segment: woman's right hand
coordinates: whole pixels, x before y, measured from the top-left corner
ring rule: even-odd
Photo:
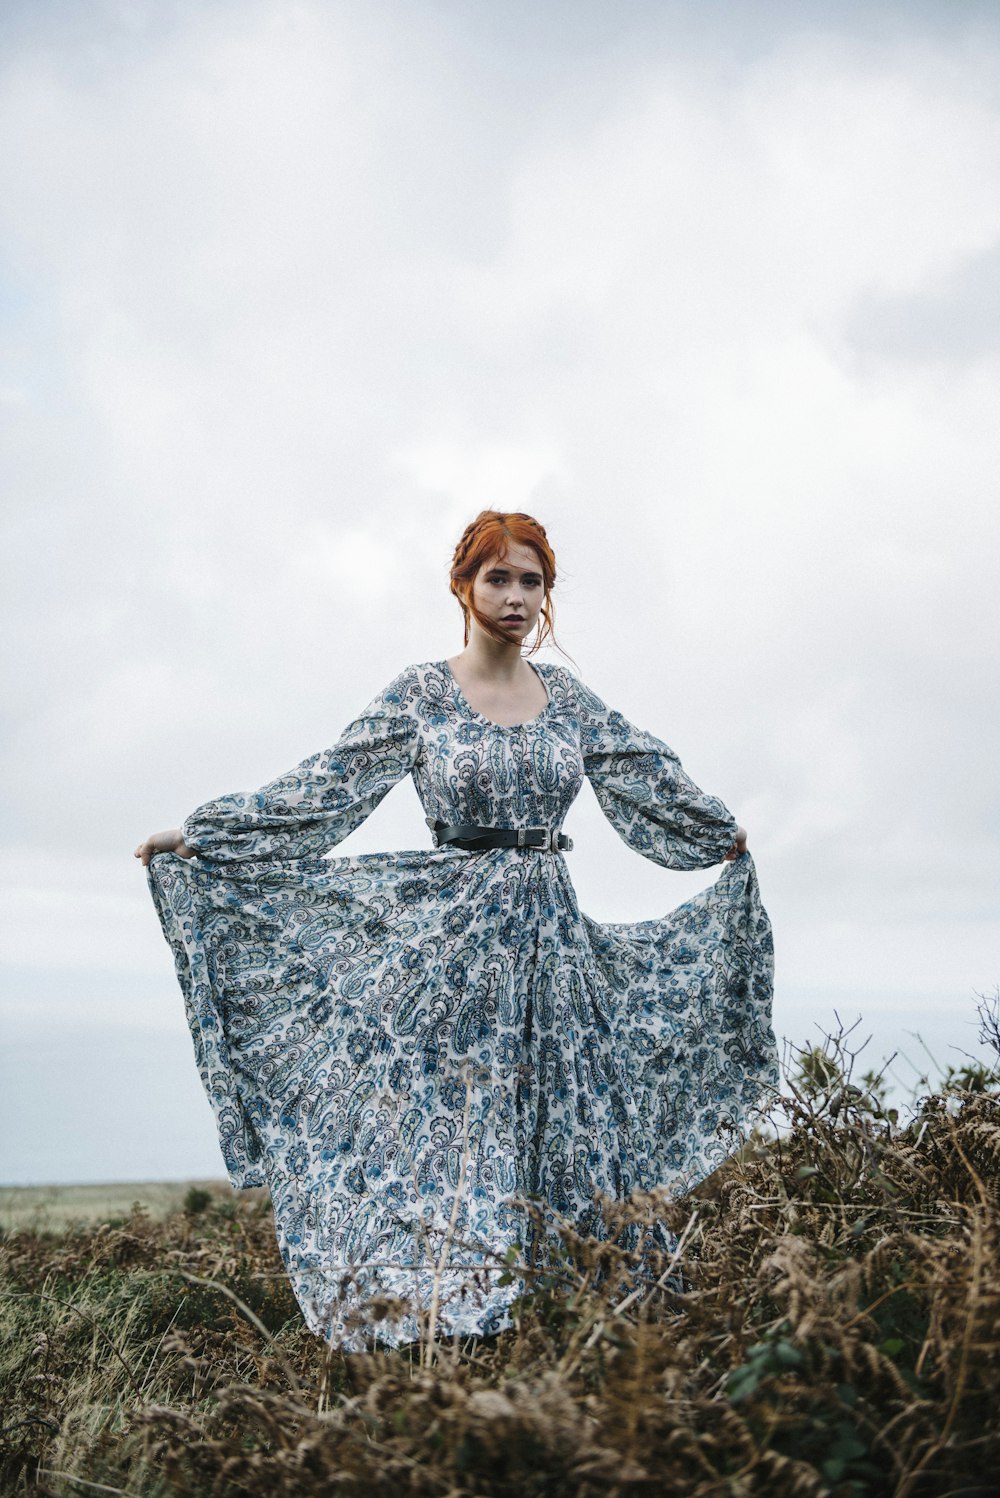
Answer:
[[[147,866],[155,852],[173,852],[184,858],[196,857],[195,851],[184,844],[181,829],[170,829],[150,836],[135,849],[134,856],[140,859],[143,865]]]
[[[736,840],[731,848],[723,857],[723,861],[734,861],[740,856],[747,851],[747,833],[745,829],[738,825],[737,829]]]

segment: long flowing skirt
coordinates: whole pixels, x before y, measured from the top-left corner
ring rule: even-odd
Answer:
[[[523,1255],[534,1228],[522,1203],[529,1199],[585,1230],[600,1233],[599,1198],[661,1187],[680,1193],[715,1169],[778,1081],[770,1013],[773,964],[771,933],[749,854],[725,865],[714,884],[664,917],[637,923],[598,924],[580,911],[564,858],[529,850],[441,850],[221,865],[161,853],[148,866],[149,884],[175,960],[201,1075],[216,1118],[223,1156],[234,1187],[269,1187],[282,1259],[310,1328],[348,1347],[365,1345],[355,1312],[382,1294],[426,1307],[437,1284],[441,1331],[483,1334],[503,1328],[520,1285],[505,1272],[504,1257]],[[412,1314],[381,1330],[382,1340],[410,1340],[418,1333]]]

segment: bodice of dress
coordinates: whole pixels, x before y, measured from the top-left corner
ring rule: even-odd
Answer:
[[[427,818],[495,827],[540,827],[559,829],[585,778],[581,744],[572,715],[560,711],[552,679],[546,682],[550,699],[538,716],[517,725],[498,725],[474,710],[464,697],[445,661],[421,672],[421,704],[426,718],[420,751],[413,768],[413,778]]]
[[[735,841],[736,821],[722,802],[702,792],[685,773],[676,754],[663,741],[626,721],[564,668],[548,662],[535,666],[548,691],[548,704],[535,718],[518,725],[497,725],[470,707],[446,661],[411,665],[392,681],[346,729],[338,741],[255,793],[223,796],[200,807],[184,822],[184,839],[199,855],[214,862],[322,856],[358,825],[398,780],[411,773],[427,819],[501,827],[541,826],[557,830],[587,777],[603,810],[624,840],[642,855],[671,868],[695,868],[718,863]]]

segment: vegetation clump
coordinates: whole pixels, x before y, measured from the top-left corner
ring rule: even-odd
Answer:
[[[137,1208],[127,1219],[60,1232],[12,1231],[1,1240],[0,1489],[3,1493],[171,1495],[448,1495],[452,1498],[630,1498],[656,1494],[784,1498],[932,1498],[993,1493],[1000,1454],[1000,1070],[972,1065],[950,1075],[899,1120],[877,1076],[852,1082],[853,1059],[842,1036],[802,1054],[781,1103],[781,1126],[750,1141],[721,1171],[680,1201],[653,1194],[603,1204],[605,1237],[585,1237],[563,1223],[557,1253],[542,1271],[512,1261],[505,1270],[525,1284],[512,1328],[495,1336],[352,1354],[330,1348],[306,1330],[278,1257],[269,1205],[263,1193],[190,1193],[181,1210],[156,1223]],[[981,1006],[984,1038],[1000,1053],[996,1006]]]

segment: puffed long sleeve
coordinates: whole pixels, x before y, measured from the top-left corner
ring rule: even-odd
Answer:
[[[218,864],[273,859],[287,860],[316,857],[333,847],[364,821],[392,787],[412,770],[420,750],[420,729],[414,713],[406,709],[414,691],[413,671],[409,669],[394,679],[345,730],[333,746],[312,756],[255,792],[227,794],[201,805],[186,818],[181,829],[185,843],[201,858]]]
[[[735,841],[738,823],[722,801],[701,791],[685,772],[676,753],[660,739],[630,723],[580,682],[574,682],[585,770],[604,814],[629,846],[656,863],[675,869],[694,869],[720,863]]]

